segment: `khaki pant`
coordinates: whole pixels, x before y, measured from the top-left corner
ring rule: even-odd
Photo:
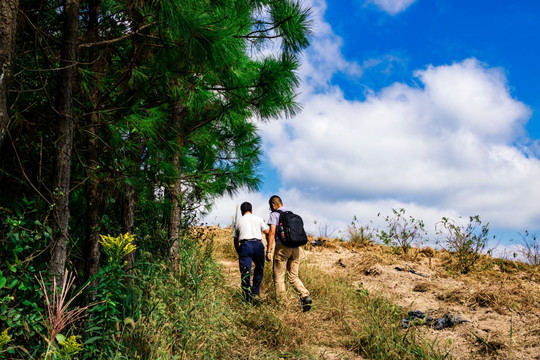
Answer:
[[[289,248],[281,244],[277,244],[275,249],[273,263],[273,273],[274,283],[276,291],[276,295],[278,299],[283,299],[286,291],[285,286],[285,273],[287,272],[288,281],[299,295],[302,297],[308,296],[309,292],[298,277],[298,273],[300,261],[300,248]]]

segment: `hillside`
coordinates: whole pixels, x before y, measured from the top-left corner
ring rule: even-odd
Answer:
[[[300,276],[310,289],[315,305],[310,313],[301,313],[291,291],[289,304],[283,309],[275,310],[285,327],[289,325],[301,334],[302,340],[283,345],[290,355],[300,348],[320,359],[359,359],[377,356],[366,350],[373,337],[366,328],[368,321],[387,322],[389,318],[380,309],[370,310],[365,319],[348,310],[348,304],[339,305],[341,293],[339,286],[343,285],[370,299],[366,306],[383,300],[396,305],[395,324],[379,324],[393,329],[397,338],[410,339],[453,359],[540,359],[540,269],[521,263],[482,256],[476,271],[465,275],[452,271],[453,256],[447,252],[412,248],[406,258],[394,249],[380,245],[357,246],[334,239],[312,239],[319,246],[308,245],[303,248]],[[221,265],[226,284],[231,289],[239,290],[240,278],[231,238],[231,229],[207,228],[214,240],[215,256]],[[466,321],[439,331],[417,319],[417,325],[407,329],[401,329],[400,320],[410,311],[421,311],[438,320],[448,314]],[[275,306],[271,299],[271,267],[267,264],[261,297],[263,305]],[[252,339],[252,346],[269,346],[267,339]]]

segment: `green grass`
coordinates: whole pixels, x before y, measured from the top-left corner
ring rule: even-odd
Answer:
[[[132,328],[127,329],[119,340],[122,355],[116,358],[148,359],[318,359],[325,350],[334,350],[351,357],[360,355],[368,359],[449,359],[449,354],[437,352],[438,345],[423,340],[414,328],[407,330],[400,329],[400,322],[404,314],[400,308],[379,296],[369,293],[363,288],[353,288],[348,279],[326,274],[313,264],[303,263],[300,269],[300,276],[312,294],[314,301],[313,310],[307,313],[301,312],[295,294],[289,289],[289,303],[279,304],[272,300],[272,285],[270,265],[266,268],[261,303],[254,305],[245,303],[239,289],[230,287],[216,261],[216,257],[234,258],[225,247],[214,247],[207,242],[202,246],[185,246],[177,265],[173,267],[163,265],[155,267],[146,282],[146,299],[142,316]]]

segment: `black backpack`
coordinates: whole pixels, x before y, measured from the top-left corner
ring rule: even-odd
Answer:
[[[308,242],[308,239],[303,226],[303,220],[299,215],[295,214],[290,211],[286,211],[276,210],[280,214],[278,222],[280,222],[276,228],[276,236],[280,241],[283,245],[291,248],[295,248],[304,245]]]

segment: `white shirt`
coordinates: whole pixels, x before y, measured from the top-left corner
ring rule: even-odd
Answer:
[[[269,229],[267,225],[263,219],[251,213],[246,213],[238,220],[235,226],[235,229],[233,233],[233,237],[237,237],[241,240],[259,239],[262,240],[262,232]]]

